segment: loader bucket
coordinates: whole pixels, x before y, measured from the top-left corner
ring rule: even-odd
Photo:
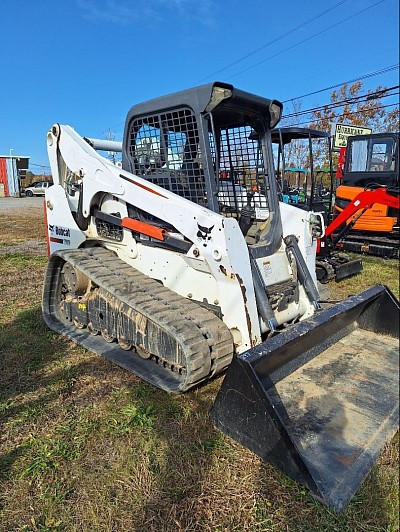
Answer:
[[[339,261],[334,264],[334,268],[336,281],[339,281],[361,272],[363,268],[361,258],[351,260],[343,261]]]
[[[386,442],[395,434],[398,425],[399,385],[399,303],[386,286],[377,285],[360,294],[349,298],[282,332],[234,359],[229,368],[211,411],[211,418],[217,428],[280,469],[293,479],[307,486],[313,496],[339,512],[343,510],[372,467]]]

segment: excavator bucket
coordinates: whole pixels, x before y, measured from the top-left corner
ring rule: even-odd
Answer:
[[[211,418],[217,428],[280,469],[293,479],[307,486],[313,496],[339,512],[343,510],[374,464],[386,442],[395,434],[398,425],[399,405],[399,303],[387,287],[377,285],[360,294],[349,298],[284,331],[234,359],[230,366],[211,412]]]

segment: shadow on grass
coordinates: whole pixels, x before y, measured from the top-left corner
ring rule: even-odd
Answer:
[[[392,530],[396,518],[395,499],[398,493],[384,485],[377,475],[375,467],[343,513],[338,513],[312,498],[307,489],[271,465],[261,462],[257,468],[258,459],[245,449],[241,452],[240,447],[214,429],[208,417],[208,413],[215,399],[216,381],[187,394],[181,399],[165,394],[163,402],[165,408],[178,418],[182,414],[177,406],[191,403],[191,416],[183,422],[168,423],[166,414],[158,417],[157,430],[164,435],[165,451],[152,496],[147,499],[140,513],[143,517],[137,524],[135,530],[205,530],[212,529],[231,530],[246,526],[255,531],[290,529],[298,531],[320,530],[344,532],[360,529],[371,530]]]
[[[78,360],[70,354],[74,344],[49,330],[42,318],[41,308],[36,306],[30,309],[18,312],[12,322],[2,325],[0,332],[0,350],[2,354],[0,358],[0,429],[3,436],[3,447],[10,448],[8,452],[0,454],[0,478],[8,476],[14,463],[24,452],[25,440],[32,435],[27,432],[30,424],[40,419],[40,427],[54,414],[55,416],[69,403],[74,401],[72,394],[76,381],[80,375],[96,373],[96,364],[91,353],[87,353],[87,360],[81,360],[86,353],[80,352]],[[17,435],[12,427],[13,423],[18,429]],[[8,444],[6,440],[7,435],[11,438]]]
[[[215,496],[212,490],[211,470],[214,468],[218,471],[217,461],[220,454],[230,453],[231,449],[224,443],[222,434],[214,429],[208,416],[209,411],[215,398],[217,382],[213,381],[178,397],[158,390],[147,397],[150,402],[160,405],[155,420],[155,427],[161,447],[160,451],[161,461],[156,458],[151,466],[154,481],[151,493],[143,502],[135,520],[134,529],[139,531],[196,530],[207,530],[207,523],[219,522],[216,516],[210,520],[210,511],[214,515],[218,503],[211,509],[210,504]],[[217,477],[215,484],[220,483]],[[220,495],[216,494],[217,501]]]
[[[3,409],[7,415],[14,415],[21,407],[18,402],[14,402],[14,398],[28,392],[32,392],[39,388],[44,387],[55,381],[57,377],[48,377],[43,371],[47,365],[61,359],[65,353],[65,348],[43,322],[40,306],[36,307],[18,312],[13,322],[2,325],[0,332],[0,347],[2,354],[0,361],[1,380],[0,385],[0,398]],[[12,403],[11,409],[6,407],[7,403]]]
[[[98,381],[98,386],[79,395],[78,410],[94,401],[101,401],[103,394],[111,398],[110,387],[116,390],[123,382],[139,405],[143,404],[143,411],[134,411],[135,415],[143,413],[143,423],[154,417],[153,432],[148,431],[153,447],[147,452],[133,446],[130,456],[139,455],[147,460],[146,471],[149,475],[151,487],[138,498],[133,484],[129,484],[131,473],[123,462],[128,455],[110,454],[109,461],[85,481],[76,480],[76,497],[65,503],[68,507],[63,518],[73,531],[76,523],[86,521],[79,513],[89,512],[91,501],[74,510],[74,501],[93,488],[104,491],[103,505],[97,508],[99,521],[111,512],[115,529],[126,529],[130,521],[132,530],[144,531],[159,530],[245,530],[273,530],[277,529],[346,531],[361,529],[388,529],[392,524],[383,502],[382,487],[376,474],[370,475],[368,481],[344,513],[338,515],[310,498],[305,489],[268,464],[262,464],[248,451],[239,447],[213,428],[208,414],[223,379],[219,378],[183,395],[172,395],[154,388],[96,355],[81,353],[79,359],[71,359],[71,342],[51,332],[43,322],[40,306],[17,313],[14,321],[0,329],[0,408],[0,418],[5,421],[44,411],[50,417],[55,408],[62,408],[65,401],[72,402],[77,400],[72,390],[79,375]],[[82,454],[79,466],[90,470],[91,460],[98,463],[103,459],[101,444],[108,438],[111,450],[116,437],[123,447],[131,443],[130,436],[99,433],[90,451],[93,457]],[[10,446],[0,457],[0,477],[8,478],[13,475],[13,466],[26,451],[23,445]],[[106,476],[119,459],[119,482],[104,489],[101,476]],[[146,441],[146,427],[138,425],[136,429],[140,435],[140,444]],[[112,418],[128,400],[125,395],[125,402],[116,402]],[[64,473],[73,471],[73,463],[67,463]],[[112,492],[120,489],[119,496],[114,497]],[[86,393],[92,393],[91,398],[85,398]],[[94,479],[96,486],[88,485]]]

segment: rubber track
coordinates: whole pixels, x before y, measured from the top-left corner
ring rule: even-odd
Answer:
[[[400,254],[399,251],[399,245],[400,241],[398,235],[393,235],[392,238],[385,237],[383,234],[379,236],[368,235],[361,232],[360,234],[350,232],[350,233],[343,238],[339,243],[344,246],[339,248],[341,251],[357,253],[365,255],[378,256],[390,259],[399,259]],[[362,251],[363,246],[367,246],[367,251]],[[359,247],[359,250],[355,249]]]
[[[101,247],[95,247],[75,250],[65,250],[55,253],[50,260],[46,277],[43,299],[43,309],[45,320],[51,328],[69,337],[83,346],[100,354],[137,374],[149,382],[165,390],[176,392],[184,391],[221,372],[231,363],[233,352],[233,341],[230,331],[222,321],[210,311],[194,302],[179,295],[138,271],[120,259],[111,251]],[[172,372],[168,366],[168,357],[154,357],[144,361],[134,352],[123,351],[117,344],[108,344],[99,337],[94,337],[84,330],[79,330],[58,316],[55,283],[59,281],[59,274],[65,261],[83,273],[110,296],[132,308],[154,323],[167,334],[175,338],[182,350],[186,361],[186,368],[180,376]],[[157,353],[157,346],[154,346],[153,352]],[[105,344],[102,348],[99,343]]]

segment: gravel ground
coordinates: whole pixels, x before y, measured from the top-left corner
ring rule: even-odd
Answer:
[[[43,203],[44,197],[30,197],[32,198],[24,197],[19,198],[9,197],[4,198],[0,198],[0,216],[4,213],[16,213],[21,212],[25,215],[30,215],[28,214],[37,215],[43,213]]]
[[[8,246],[0,246],[0,255],[4,254],[13,253],[19,253],[27,255],[40,256],[45,256],[47,252],[46,241],[44,240],[32,239],[17,244],[13,244]]]
[[[19,198],[8,197],[6,198],[0,198],[0,230],[2,234],[9,233],[10,240],[0,238],[0,255],[11,253],[21,253],[27,255],[31,255],[42,256],[47,254],[46,242],[43,236],[43,197]],[[21,241],[21,235],[26,235],[26,240]]]

